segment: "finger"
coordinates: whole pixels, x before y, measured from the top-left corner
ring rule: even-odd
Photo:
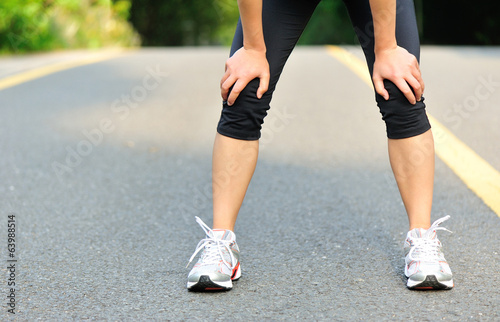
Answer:
[[[425,88],[425,84],[421,75],[420,71],[418,71],[418,75],[414,75],[414,76],[419,83],[421,88],[421,92],[420,90],[421,95],[418,100],[420,101],[421,99],[421,97],[424,93]]]
[[[270,74],[264,74],[260,79],[259,87],[257,91],[257,97],[260,99],[268,89],[270,76],[268,75]]]
[[[424,92],[425,85],[422,77],[421,74],[420,70],[416,69],[414,69],[413,71],[412,69],[412,74],[413,78],[409,78],[407,81],[409,82],[415,93],[416,99],[418,101],[420,101]]]
[[[230,74],[231,73],[226,70],[221,79],[220,84],[221,89],[222,87],[222,85],[227,79],[230,75]]]
[[[411,104],[416,104],[416,101],[415,96],[408,84],[404,79],[402,79],[396,83],[395,81],[395,84],[398,88],[404,95]]]
[[[245,87],[248,83],[248,81],[243,81],[242,79],[238,79],[234,84],[234,85],[232,88],[228,98],[227,99],[227,103],[229,106],[233,105],[235,101],[241,92]]]
[[[420,101],[422,96],[424,92],[425,86],[422,76],[418,60],[417,60],[415,56],[414,63],[414,68],[413,75],[419,83],[420,85],[421,90],[420,91],[420,95],[417,100]]]
[[[231,88],[235,83],[237,80],[236,78],[230,75],[229,75],[221,85],[221,95],[224,101],[227,101],[228,99],[228,94]]]
[[[407,78],[407,83],[410,85],[413,90],[414,94],[414,96],[416,99],[416,101],[420,101],[421,100],[422,92],[422,88],[420,83],[417,78],[412,77],[408,79]]]
[[[389,94],[387,90],[385,88],[383,81],[383,79],[379,78],[375,78],[373,79],[375,90],[379,95],[380,95],[386,100],[390,99],[389,98]]]

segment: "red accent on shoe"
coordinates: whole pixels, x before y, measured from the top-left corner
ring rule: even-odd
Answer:
[[[240,264],[239,262],[233,270],[233,272],[231,278],[232,279],[234,279],[239,268]]]

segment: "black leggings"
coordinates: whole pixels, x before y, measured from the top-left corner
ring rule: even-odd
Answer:
[[[263,0],[263,27],[271,78],[268,90],[260,100],[256,96],[256,92],[259,85],[259,78],[252,80],[240,94],[233,105],[229,106],[224,103],[217,130],[220,134],[237,139],[248,140],[256,140],[260,138],[260,133],[264,119],[270,107],[271,98],[284,66],[313,12],[320,0]],[[415,136],[423,133],[431,128],[425,112],[425,106],[423,99],[414,105],[410,104],[404,95],[392,82],[385,80],[384,84],[390,95],[387,101],[381,96],[376,93],[376,101],[386,125],[387,136],[392,139],[397,139]],[[369,0],[344,0],[354,28],[364,52],[369,69],[372,75],[375,58],[373,24]],[[413,2],[412,0],[397,0],[396,21],[396,37],[398,45],[406,49],[419,59],[419,41]],[[231,55],[243,46],[243,38],[241,22],[239,20],[231,49]]]

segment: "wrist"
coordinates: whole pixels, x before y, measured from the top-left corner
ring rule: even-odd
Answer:
[[[379,54],[380,53],[389,51],[397,49],[398,46],[395,40],[393,41],[392,41],[381,43],[377,43],[377,40],[375,43],[374,49],[375,55]]]
[[[257,44],[249,43],[244,43],[243,47],[244,47],[245,50],[249,50],[264,53],[266,53],[266,47],[264,43],[263,42],[261,43],[255,43]]]

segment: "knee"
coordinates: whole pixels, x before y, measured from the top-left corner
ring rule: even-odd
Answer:
[[[256,92],[259,86],[259,79],[254,79],[245,87],[239,95],[232,107],[224,103],[221,115],[217,129],[219,133],[233,138],[245,140],[259,140],[261,133],[262,125],[270,107],[269,105],[271,97],[271,93],[266,93],[261,99],[257,99]]]
[[[382,117],[386,124],[387,136],[392,139],[399,139],[411,137],[421,134],[430,129],[430,124],[427,117],[425,109],[424,98],[414,105],[410,104],[402,92],[397,87],[395,84],[386,80],[384,82],[385,87],[388,91],[390,96],[387,101],[379,95],[377,95],[377,101]]]

